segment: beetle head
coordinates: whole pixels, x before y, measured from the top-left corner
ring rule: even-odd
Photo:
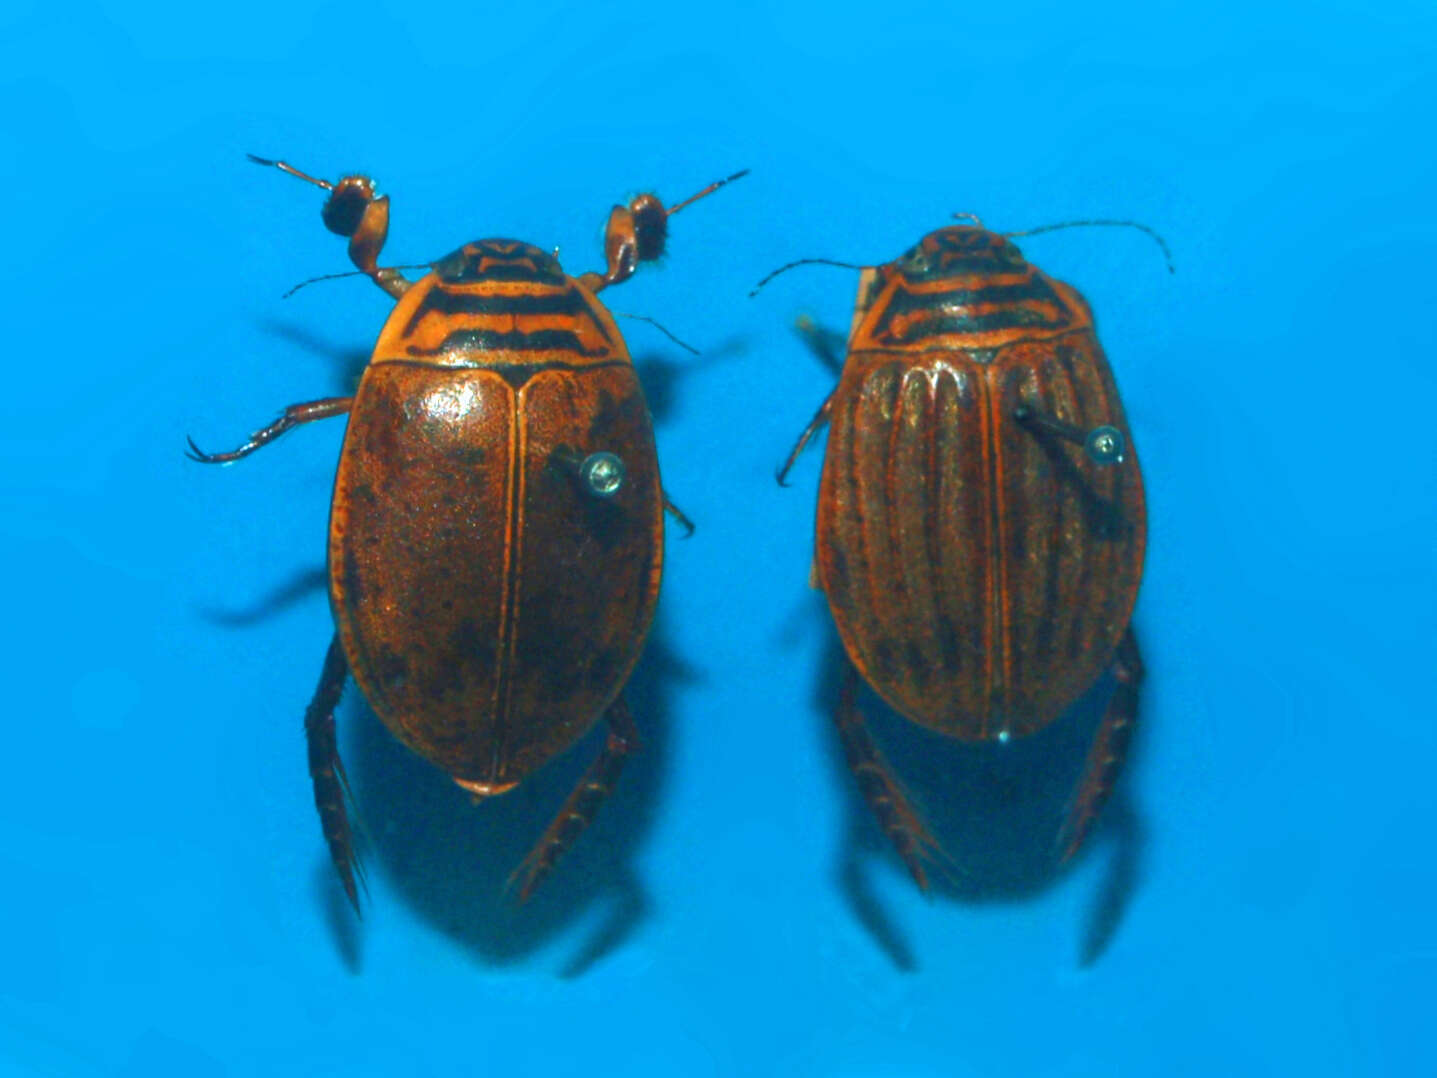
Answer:
[[[1019,249],[1004,236],[976,226],[952,225],[929,233],[915,246],[898,258],[892,265],[909,280],[918,281],[954,276],[973,275],[1024,274],[1029,268]]]
[[[530,244],[510,239],[489,239],[472,242],[433,263],[433,269],[442,281],[449,283],[473,282],[483,279],[516,280],[543,283],[561,283],[565,276],[554,255]]]

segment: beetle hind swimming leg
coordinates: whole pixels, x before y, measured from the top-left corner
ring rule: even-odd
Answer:
[[[921,890],[928,891],[928,879],[924,865],[925,858],[935,863],[947,873],[952,867],[952,863],[913,809],[867,729],[857,704],[858,674],[852,663],[845,660],[845,672],[835,719],[847,764],[879,824]]]
[[[349,900],[358,915],[360,911],[357,883],[364,884],[363,872],[354,850],[352,833],[345,803],[349,788],[338,752],[334,716],[348,671],[347,663],[337,634],[331,642],[315,694],[306,712],[305,721],[309,771],[313,785],[315,803],[331,858]]]
[[[1124,763],[1137,717],[1139,692],[1144,672],[1134,632],[1130,626],[1119,644],[1112,666],[1116,685],[1087,756],[1082,777],[1068,808],[1055,844],[1061,852],[1061,862],[1067,862],[1080,847],[1111,793]]]
[[[625,701],[620,696],[604,715],[609,728],[606,744],[598,758],[585,773],[548,828],[510,878],[509,887],[518,887],[518,902],[526,901],[540,882],[547,876],[562,855],[591,823],[598,809],[610,794],[621,772],[627,757],[642,746],[638,732]]]
[[[252,434],[247,441],[234,450],[218,453],[207,453],[199,449],[193,439],[187,437],[188,447],[186,454],[191,460],[202,463],[228,463],[245,457],[297,426],[317,420],[349,413],[352,403],[352,397],[330,398],[289,406],[276,421]]]

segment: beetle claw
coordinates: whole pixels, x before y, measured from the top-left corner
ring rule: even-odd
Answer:
[[[187,458],[200,463],[209,463],[214,461],[213,455],[206,453],[199,448],[191,436],[186,435],[186,440],[189,447],[185,454]]]

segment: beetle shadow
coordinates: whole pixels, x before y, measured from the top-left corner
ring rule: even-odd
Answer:
[[[1056,838],[1113,685],[1107,676],[1048,728],[1004,745],[993,743],[969,744],[935,734],[890,709],[865,683],[858,704],[891,772],[949,861],[927,861],[931,898],[964,904],[1023,901],[1035,897],[1072,869],[1058,860]],[[881,862],[908,880],[907,873],[849,772],[832,719],[847,658],[824,609],[827,642],[815,686],[815,702],[827,727],[824,738],[833,778],[845,790],[846,821],[836,877],[855,916],[897,968],[910,973],[919,967],[912,944],[872,887],[871,866]],[[1115,936],[1142,875],[1143,829],[1124,777],[1073,862],[1100,846],[1112,844],[1108,870],[1091,906],[1079,947],[1079,965],[1096,963]],[[1141,740],[1139,727],[1124,772],[1135,768]]]
[[[303,323],[264,317],[257,323],[261,330],[302,350],[329,360],[333,365],[334,382],[341,395],[350,396],[356,391],[361,377],[371,358],[371,348],[339,345],[320,336]]]
[[[597,903],[606,903],[605,915],[560,970],[563,977],[577,977],[629,938],[650,909],[650,900],[631,864],[636,850],[650,829],[661,799],[670,756],[669,714],[674,687],[697,676],[673,651],[658,618],[644,654],[624,692],[644,740],[592,822],[523,905],[507,883],[602,748],[605,736],[602,721],[577,745],[504,794],[478,803],[444,774],[397,742],[355,692],[347,709],[349,772],[365,837],[361,856],[378,866],[406,904],[486,966],[515,965],[558,936]]]
[[[739,336],[733,336],[695,355],[681,357],[672,350],[664,351],[648,349],[634,355],[633,363],[643,389],[650,413],[657,426],[672,416],[677,402],[677,389],[680,381],[700,368],[716,365],[744,356],[748,351],[748,340]]]
[[[265,595],[248,605],[228,607],[201,605],[197,610],[200,617],[214,625],[229,628],[245,628],[256,625],[278,615],[315,595],[324,593],[328,583],[328,571],[323,565],[316,568],[297,571]]]
[[[353,975],[362,971],[362,939],[361,924],[343,891],[336,881],[335,868],[327,854],[317,854],[315,862],[312,892],[315,902],[322,908],[325,922],[347,971]]]

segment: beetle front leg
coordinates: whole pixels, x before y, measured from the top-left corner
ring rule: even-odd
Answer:
[[[360,913],[356,879],[363,883],[362,869],[353,850],[352,834],[344,802],[349,787],[338,752],[334,718],[348,670],[338,634],[330,644],[317,690],[305,714],[305,730],[308,749],[308,766],[313,785],[314,797],[328,849],[345,891],[356,913]]]
[[[922,859],[925,855],[946,863],[946,856],[910,805],[867,729],[857,704],[858,674],[851,662],[845,660],[845,670],[836,721],[847,764],[879,824],[921,890],[927,892],[928,882]]]
[[[842,371],[843,359],[838,349],[841,338],[837,333],[820,326],[807,316],[802,316],[795,322],[795,328],[825,365],[836,371]],[[780,486],[787,486],[786,478],[801,453],[811,439],[829,420],[837,389],[825,400],[798,440],[785,462],[776,473],[776,478]]]
[[[411,285],[398,269],[379,267],[376,261],[386,240],[389,220],[389,200],[387,195],[376,197],[374,180],[361,175],[345,176],[333,184],[304,173],[285,162],[248,154],[249,159],[259,165],[272,167],[329,191],[329,196],[322,210],[322,220],[329,230],[350,240],[348,252],[353,264],[395,299],[401,298]]]
[[[550,872],[563,852],[567,850],[592,821],[598,809],[609,795],[622,770],[627,757],[641,747],[639,735],[626,703],[620,696],[604,715],[609,727],[606,744],[599,757],[585,773],[548,828],[510,878],[509,886],[519,885],[518,901],[525,902],[536,887]]]
[[[622,282],[632,276],[640,263],[657,259],[664,253],[667,238],[668,218],[683,208],[747,174],[747,169],[712,183],[694,195],[667,209],[655,194],[640,194],[624,206],[613,206],[605,230],[605,252],[606,268],[604,273],[589,272],[580,276],[579,281],[592,292],[597,292],[610,285]]]
[[[1112,666],[1116,687],[1106,709],[1087,757],[1083,773],[1055,844],[1061,851],[1061,862],[1069,860],[1080,847],[1111,793],[1124,763],[1137,717],[1139,692],[1144,672],[1134,632],[1130,626],[1120,642]]]
[[[240,459],[259,449],[295,426],[321,419],[345,414],[350,410],[353,397],[338,398],[330,398],[289,406],[275,422],[251,435],[247,441],[235,450],[213,454],[202,452],[192,439],[187,437],[189,448],[186,455],[200,463],[226,463]]]

